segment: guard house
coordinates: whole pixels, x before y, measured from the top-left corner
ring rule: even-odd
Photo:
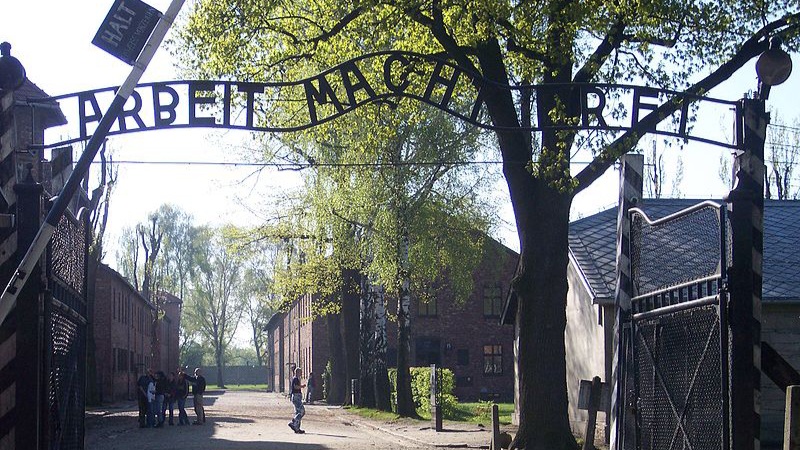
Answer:
[[[588,412],[577,409],[580,380],[589,380],[598,375],[604,381],[611,380],[613,349],[614,305],[617,209],[613,208],[572,222],[569,230],[570,259],[568,273],[567,329],[566,334],[569,416],[574,431],[580,434],[584,432]],[[800,200],[765,200],[762,323],[762,340],[771,346],[796,369],[800,367],[800,290],[800,252]],[[761,376],[761,438],[763,447],[780,446],[783,430],[785,395],[767,376]],[[678,199],[645,199],[640,207],[653,219],[666,216],[701,202],[702,200]],[[604,413],[598,416],[598,433],[603,430]]]

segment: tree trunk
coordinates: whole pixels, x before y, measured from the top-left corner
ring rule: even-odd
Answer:
[[[253,333],[253,343],[255,348],[258,367],[262,367],[263,363],[262,347],[263,347],[261,338],[259,336],[259,327],[264,326],[257,321],[255,327],[254,325],[252,329]]]
[[[224,365],[223,349],[221,343],[218,342],[215,351],[215,358],[217,366],[217,386],[221,388],[226,388],[223,376],[224,370],[223,363]]]
[[[345,404],[350,404],[352,396],[351,387],[351,380],[360,378],[359,359],[359,297],[357,293],[359,282],[359,272],[352,270],[344,270],[342,274],[344,278],[344,291],[342,294],[342,318],[341,339],[344,344],[344,356],[346,375],[346,395],[344,400]]]
[[[523,161],[530,161],[532,151],[530,133],[525,131],[496,133],[503,160],[503,172],[508,186],[520,240],[520,258],[512,286],[517,298],[515,349],[517,407],[520,425],[510,448],[532,450],[572,450],[578,447],[569,425],[566,380],[566,360],[565,341],[569,218],[573,187],[569,164],[569,153],[575,133],[549,129],[542,133],[541,147],[535,166],[529,167]],[[540,126],[562,125],[567,117],[578,111],[570,92],[558,88],[537,93],[537,108]],[[494,125],[509,128],[519,128],[520,124],[514,100],[508,91],[483,84],[486,108]],[[478,58],[485,77],[501,85],[509,85],[500,44],[497,40],[488,40],[478,48]],[[551,70],[544,75],[544,83],[569,83],[571,75],[570,49],[563,46],[550,53],[562,56],[554,61]],[[560,15],[564,11],[549,11]],[[562,111],[559,104],[567,107]],[[550,115],[557,110],[560,114]]]
[[[374,287],[375,303],[375,341],[374,345],[375,351],[374,359],[375,369],[374,375],[376,408],[385,411],[391,411],[391,388],[389,380],[387,362],[387,350],[388,344],[386,324],[387,320],[385,298],[383,289],[379,287]]]
[[[577,445],[569,426],[566,378],[566,357],[565,344],[568,247],[568,225],[571,200],[567,194],[561,194],[546,186],[539,186],[534,189],[536,201],[527,201],[527,212],[523,213],[528,223],[523,227],[520,259],[514,281],[514,288],[518,301],[515,336],[518,384],[518,406],[520,426],[512,447],[530,450],[573,450]],[[549,408],[542,408],[541,404],[547,404]]]
[[[397,318],[398,322],[398,350],[397,373],[397,414],[404,417],[418,417],[411,389],[410,362],[411,327],[410,314],[410,305],[411,301],[410,282],[408,270],[408,261],[409,239],[407,228],[403,222],[401,229],[399,248],[400,269],[398,275],[399,292]]]
[[[329,343],[331,351],[330,357],[331,371],[326,401],[330,404],[343,404],[346,394],[346,380],[345,359],[343,343],[341,331],[341,314],[329,314],[326,318]]]
[[[375,300],[373,288],[368,277],[362,275],[360,292],[361,296],[360,311],[360,391],[357,401],[359,406],[371,408],[375,408],[374,381],[374,322]]]

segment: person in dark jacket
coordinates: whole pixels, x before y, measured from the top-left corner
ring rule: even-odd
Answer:
[[[148,394],[148,386],[152,379],[152,370],[148,370],[139,377],[137,381],[136,386],[138,409],[138,419],[140,428],[144,428],[148,426],[147,419],[149,405]]]
[[[166,417],[166,411],[169,410],[169,418],[168,422],[170,426],[174,425],[174,408],[176,401],[176,377],[174,372],[171,371],[166,381],[166,388],[164,402],[162,408],[162,417]]]
[[[155,428],[163,427],[165,421],[164,410],[163,406],[168,387],[168,382],[166,376],[163,371],[159,371],[156,373],[155,394],[155,398],[154,407],[157,417]]]
[[[179,426],[188,425],[190,423],[185,409],[185,405],[189,392],[189,383],[184,372],[183,371],[179,371],[176,383],[176,399],[179,411],[179,417],[178,424]]]
[[[197,367],[194,372],[194,376],[185,375],[187,380],[189,380],[192,384],[192,389],[194,408],[196,415],[196,420],[192,423],[195,425],[200,425],[204,424],[206,420],[204,408],[204,393],[206,389],[206,381],[202,374],[201,368]]]
[[[295,370],[295,374],[291,382],[290,399],[295,408],[295,413],[292,420],[288,425],[295,433],[300,434],[306,433],[301,428],[301,423],[302,419],[305,414],[305,409],[303,405],[302,389],[307,386],[301,382],[302,376],[302,369],[298,367]]]

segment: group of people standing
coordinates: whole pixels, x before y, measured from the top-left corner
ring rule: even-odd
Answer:
[[[151,369],[137,379],[137,394],[139,414],[139,428],[158,428],[163,427],[166,421],[169,425],[174,425],[174,407],[178,407],[178,426],[190,424],[185,408],[185,404],[190,391],[190,384],[196,418],[191,424],[200,425],[206,422],[203,397],[206,387],[206,381],[203,376],[200,368],[196,368],[192,377],[180,369],[176,372],[171,372],[167,375],[162,371],[155,372]],[[168,422],[167,421],[167,411],[169,411]]]

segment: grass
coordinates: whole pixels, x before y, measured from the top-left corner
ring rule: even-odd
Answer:
[[[466,402],[464,403],[458,403],[452,416],[446,418],[449,420],[459,421],[463,422],[480,423],[488,427],[491,423],[491,402]],[[498,403],[499,417],[500,424],[510,424],[512,415],[514,410],[514,403]]]
[[[454,414],[444,418],[448,420],[460,422],[478,423],[488,426],[491,424],[491,402],[471,402],[469,403],[459,403],[456,407]],[[383,421],[391,421],[400,418],[397,414],[377,410],[369,408],[351,407],[346,407],[347,410],[366,418]],[[514,407],[514,403],[498,403],[500,424],[510,424]],[[430,411],[418,411],[423,420],[430,420]]]
[[[392,412],[381,411],[376,409],[359,407],[355,406],[346,406],[345,409],[350,412],[354,413],[362,417],[375,420],[382,421],[391,421],[396,420],[401,417]]]
[[[239,385],[227,384],[224,390],[237,391],[266,391],[268,386],[265,384],[245,384]],[[217,387],[212,385],[208,387],[213,389]]]

